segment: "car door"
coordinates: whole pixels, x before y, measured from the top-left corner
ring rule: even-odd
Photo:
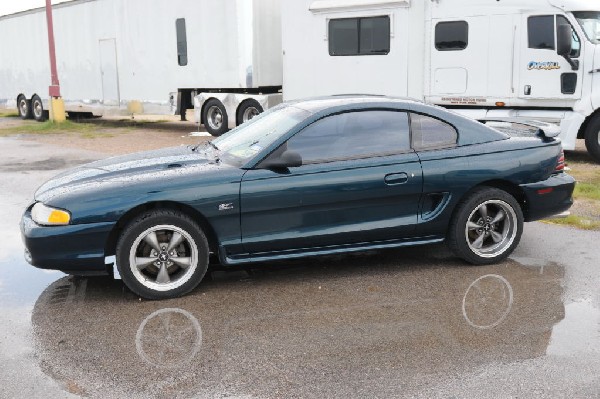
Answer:
[[[561,25],[568,25],[572,32],[572,50],[569,58],[580,61],[581,42],[579,37],[568,21],[563,15],[523,15],[521,41],[521,59],[519,67],[520,85],[518,92],[519,98],[530,99],[549,99],[576,100],[581,98],[581,91],[584,66],[580,65],[578,70],[574,70],[566,59],[557,53],[557,27]]]
[[[241,231],[244,250],[251,253],[326,246],[402,238],[414,235],[422,186],[422,172],[418,157],[411,148],[407,114],[403,112],[376,110],[331,115],[310,125],[298,133],[284,144],[286,150],[299,153],[303,160],[302,166],[281,170],[259,169],[250,170],[244,175],[241,185]]]

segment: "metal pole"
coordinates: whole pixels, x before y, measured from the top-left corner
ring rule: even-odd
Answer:
[[[60,85],[59,81],[56,61],[55,46],[54,34],[53,25],[53,18],[52,11],[51,0],[46,0],[46,14],[48,33],[49,50],[51,73],[51,86],[49,86],[49,95],[54,98],[61,97],[60,90]]]

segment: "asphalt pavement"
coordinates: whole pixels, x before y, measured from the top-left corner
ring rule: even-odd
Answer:
[[[141,300],[125,288],[121,281],[108,278],[76,278],[34,268],[25,263],[18,222],[39,184],[66,168],[103,157],[100,153],[74,150],[12,138],[0,138],[0,205],[0,362],[0,398],[51,398],[74,397],[111,398],[382,398],[415,397],[464,398],[553,397],[600,398],[600,232],[582,231],[540,223],[527,223],[520,246],[510,259],[498,265],[478,267],[465,264],[441,246],[435,246],[290,261],[226,270],[214,267],[201,285],[185,298],[156,302]]]

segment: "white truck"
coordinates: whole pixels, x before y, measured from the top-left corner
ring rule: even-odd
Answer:
[[[588,152],[600,163],[600,0],[295,0],[285,2],[282,8],[283,68],[284,100],[323,95],[354,93],[411,97],[450,108],[477,119],[538,120],[559,124],[564,149],[574,150],[577,138],[585,138]]]
[[[584,138],[589,151],[600,163],[600,0],[197,0],[75,0],[54,7],[58,64],[66,110],[70,113],[182,113],[194,106],[197,118],[211,134],[218,135],[281,101],[313,96],[356,93],[412,97],[453,109],[477,119],[538,120],[559,124],[565,150],[575,149],[576,138]],[[0,18],[0,106],[17,107],[22,116],[43,119],[49,75],[44,9],[38,9]]]
[[[70,114],[83,113],[97,115],[145,113],[156,114],[185,114],[186,109],[193,109],[193,97],[200,92],[229,93],[237,100],[235,111],[244,120],[272,104],[281,101],[282,70],[280,0],[75,0],[53,6],[54,28],[58,69],[66,111]],[[23,118],[46,119],[50,79],[49,57],[45,7],[0,17],[0,108],[17,108]],[[211,114],[213,125],[223,130],[227,117],[218,106]],[[236,124],[235,112],[228,123]]]

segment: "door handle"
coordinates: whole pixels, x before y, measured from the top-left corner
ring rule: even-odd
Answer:
[[[396,185],[403,184],[407,183],[408,179],[408,174],[406,173],[393,173],[391,174],[387,174],[384,179],[385,184],[390,185]]]

